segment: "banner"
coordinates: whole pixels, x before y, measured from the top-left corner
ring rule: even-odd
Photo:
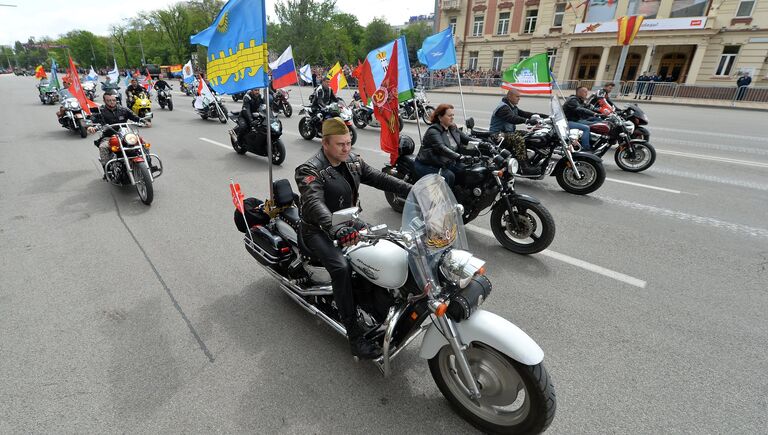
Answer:
[[[380,130],[380,145],[382,150],[390,154],[390,164],[394,165],[398,157],[399,141],[399,132],[398,113],[399,109],[398,94],[398,43],[397,39],[392,48],[392,55],[384,78],[379,87],[373,94],[371,98],[373,102],[374,115],[381,125]]]
[[[397,39],[399,48],[397,53],[398,59],[398,98],[401,102],[409,100],[413,97],[413,85],[410,66],[407,51],[406,38],[403,36]],[[389,43],[370,52],[366,58],[368,60],[374,82],[374,87],[378,88],[385,77],[394,45],[395,41]]]
[[[443,31],[431,36],[427,37],[422,44],[422,48],[417,51],[417,56],[420,62],[428,67],[429,70],[436,70],[448,68],[457,64],[453,33],[450,26]]]
[[[503,77],[502,88],[507,90],[516,89],[523,94],[551,94],[551,79],[548,64],[548,58],[546,53],[541,53],[530,57],[510,67],[504,72]]]
[[[680,18],[658,19],[645,19],[641,24],[639,30],[644,31],[684,30],[697,29],[703,29],[707,22],[707,17]],[[618,24],[616,20],[612,21],[597,23],[580,23],[576,25],[574,33],[609,33],[618,31]]]

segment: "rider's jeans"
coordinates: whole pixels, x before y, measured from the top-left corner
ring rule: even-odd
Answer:
[[[588,125],[581,123],[570,121],[568,121],[568,129],[578,129],[582,131],[581,143],[582,149],[585,151],[590,150],[590,130]]]

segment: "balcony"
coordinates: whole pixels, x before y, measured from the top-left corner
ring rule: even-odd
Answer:
[[[441,9],[445,11],[454,10],[460,10],[460,5],[461,1],[459,0],[443,0],[442,2]]]

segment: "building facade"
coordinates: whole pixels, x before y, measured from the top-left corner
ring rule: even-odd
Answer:
[[[645,20],[630,49],[621,80],[634,80],[644,71],[655,73],[678,83],[695,84],[732,84],[739,75],[749,72],[753,79],[753,85],[768,85],[768,0],[468,0],[440,0],[437,19],[441,30],[451,25],[456,39],[457,60],[463,68],[502,70],[532,54],[547,52],[550,56],[550,67],[558,80],[594,80],[598,82],[614,78],[621,49],[616,40],[616,18],[626,15],[645,15]]]

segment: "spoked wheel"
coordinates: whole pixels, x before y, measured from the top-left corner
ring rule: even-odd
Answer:
[[[464,351],[471,370],[481,392],[481,399],[472,400],[466,393],[466,383],[450,346],[445,346],[429,362],[430,371],[441,392],[460,415],[479,429],[488,433],[541,433],[551,424],[555,414],[556,406],[555,390],[542,363],[532,366],[527,366],[515,361],[496,350],[482,343],[474,342]]]
[[[422,119],[424,123],[428,125],[431,124],[431,119],[435,109],[433,106],[428,106],[424,107],[422,115]]]
[[[136,188],[142,203],[149,205],[153,202],[153,187],[151,178],[148,169],[143,165],[137,163],[134,167],[133,172],[134,179],[136,183]]]
[[[282,104],[283,108],[283,112],[286,117],[286,118],[290,118],[292,116],[293,110],[293,109],[290,103],[286,102],[285,102]]]
[[[405,199],[392,192],[385,191],[385,197],[387,201],[393,210],[399,213],[403,212],[404,205],[405,203]]]
[[[286,150],[282,140],[278,139],[272,146],[272,163],[276,165],[281,165],[286,157]]]
[[[491,228],[495,237],[506,249],[519,254],[531,254],[539,252],[547,248],[551,243],[555,235],[555,222],[548,210],[540,204],[524,200],[517,200],[513,204],[517,212],[511,216],[505,202],[503,200],[496,203],[491,214]]]
[[[617,149],[614,156],[615,162],[622,170],[630,172],[640,172],[645,170],[654,164],[656,157],[655,149],[651,144],[645,143],[636,143],[634,146],[635,150],[633,154],[628,147],[624,146]]]
[[[583,178],[577,179],[575,171],[568,165],[556,174],[556,178],[559,185],[567,192],[580,195],[592,193],[598,189],[604,182],[606,175],[602,163],[597,163],[591,160],[583,159],[575,159],[576,166]]]
[[[315,129],[312,125],[310,120],[305,117],[300,120],[299,125],[299,132],[302,137],[306,140],[312,140],[316,134]]]

